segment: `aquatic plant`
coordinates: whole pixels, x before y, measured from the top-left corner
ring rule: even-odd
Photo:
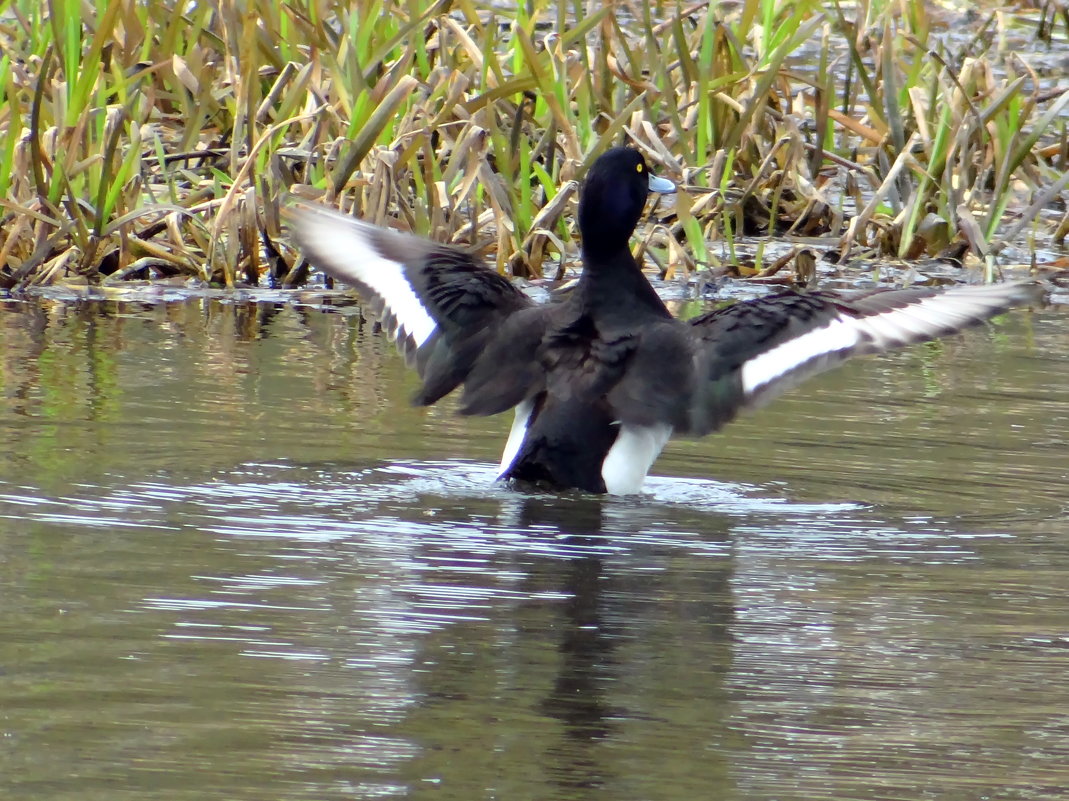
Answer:
[[[0,287],[149,278],[297,286],[308,273],[285,232],[280,213],[290,192],[355,210],[373,221],[483,248],[502,271],[529,277],[559,271],[570,259],[576,182],[608,144],[629,141],[688,189],[675,209],[659,212],[640,245],[662,273],[699,268],[760,275],[769,281],[805,247],[810,267],[814,244],[841,260],[973,254],[991,272],[1005,246],[1026,236],[1033,249],[1066,234],[1066,86],[1017,45],[1038,39],[1064,55],[1067,21],[1052,10],[934,17],[925,4],[749,0],[735,4],[530,2],[507,8],[466,0],[284,0],[249,11],[244,3],[7,0],[0,3],[0,198]],[[766,265],[765,242],[787,234],[808,238]]]

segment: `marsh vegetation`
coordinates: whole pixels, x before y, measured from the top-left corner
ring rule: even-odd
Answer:
[[[665,277],[697,270],[782,280],[772,273],[792,264],[792,280],[812,280],[814,255],[824,264],[922,263],[927,259],[993,271],[1006,262],[1057,270],[1056,248],[1069,230],[1066,208],[1068,87],[1063,79],[1069,16],[1053,2],[1036,9],[952,11],[918,1],[836,2],[634,3],[528,2],[517,7],[462,0],[368,0],[356,3],[292,0],[250,7],[234,2],[7,0],[0,4],[0,198],[0,288],[155,280],[222,285],[301,286],[310,276],[287,233],[281,211],[293,193],[355,210],[372,221],[480,248],[499,270],[522,277],[557,276],[573,263],[576,181],[609,143],[632,142],[665,174],[687,187],[672,207],[657,210],[640,243],[650,266]]]

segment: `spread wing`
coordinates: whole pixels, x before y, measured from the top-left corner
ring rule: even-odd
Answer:
[[[541,388],[544,383],[543,372],[533,355],[545,329],[546,308],[538,307],[504,277],[486,267],[465,250],[374,226],[332,209],[318,206],[301,206],[293,209],[296,237],[308,259],[333,277],[359,289],[373,314],[423,380],[423,387],[412,400],[419,405],[432,404],[463,383],[462,411],[469,414],[493,414],[512,407]]]
[[[844,295],[833,293],[786,293],[735,304],[690,320],[694,377],[686,423],[676,425],[677,433],[700,436],[720,428],[744,408],[758,406],[810,376],[841,363],[853,355],[878,352],[944,336],[983,321],[1012,307],[1033,302],[1039,290],[1033,282],[955,287],[950,289],[915,288]]]

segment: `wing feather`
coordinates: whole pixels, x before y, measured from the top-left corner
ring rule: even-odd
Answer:
[[[1033,302],[1040,291],[1033,281],[958,287],[948,289],[916,288],[844,295],[827,292],[806,294],[786,293],[739,303],[690,320],[694,353],[695,382],[686,425],[677,425],[677,431],[694,435],[709,433],[730,421],[740,409],[760,405],[810,376],[837,365],[853,355],[875,353],[951,334],[1017,306]]]
[[[421,377],[424,385],[413,400],[420,405],[432,404],[478,373],[478,385],[498,390],[485,376],[492,369],[480,363],[492,353],[491,362],[505,357],[497,336],[515,314],[524,311],[529,326],[544,328],[544,311],[533,308],[533,302],[501,275],[489,269],[466,250],[381,228],[325,207],[304,205],[293,209],[296,237],[308,259],[333,277],[357,288],[367,303],[367,307]],[[511,371],[511,378],[526,381],[526,386],[512,386],[510,393],[499,392],[491,399],[482,399],[470,386],[465,389],[466,412],[482,414],[495,413],[518,403],[536,389],[541,375],[529,367]]]

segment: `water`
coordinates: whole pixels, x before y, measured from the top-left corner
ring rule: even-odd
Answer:
[[[323,308],[309,295],[307,305],[207,299],[162,303],[6,301],[0,315],[0,600],[0,797],[7,799],[687,799],[1045,799],[1069,797],[1069,353],[1064,309],[1015,314],[960,338],[847,365],[704,441],[671,445],[641,499],[523,496],[491,483],[508,420],[467,420],[442,409],[412,410],[403,401],[415,385],[388,344],[361,326],[353,308]]]

